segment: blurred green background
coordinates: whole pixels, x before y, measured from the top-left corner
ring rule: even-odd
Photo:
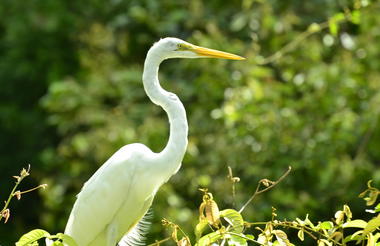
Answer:
[[[273,190],[257,198],[245,211],[245,218],[250,221],[270,220],[271,206],[277,207],[280,218],[294,219],[309,213],[312,220],[328,219],[345,203],[350,204],[355,217],[363,216],[364,202],[357,198],[358,193],[365,189],[367,180],[373,179],[375,184],[380,184],[380,129],[379,125],[380,101],[380,3],[368,0],[322,0],[300,1],[265,0],[211,0],[207,1],[149,0],[74,1],[40,0],[19,1],[1,0],[0,14],[0,200],[5,200],[14,183],[13,176],[29,163],[32,167],[31,176],[20,187],[25,189],[45,182],[50,186],[45,190],[25,195],[21,201],[14,201],[11,206],[11,217],[7,224],[0,225],[0,245],[11,245],[24,233],[35,228],[43,228],[53,233],[63,231],[71,207],[82,185],[100,165],[120,147],[133,142],[140,142],[159,152],[165,145],[168,137],[168,121],[163,110],[152,104],[144,93],[141,80],[143,60],[150,46],[161,37],[175,36],[196,44],[246,56],[248,60],[241,62],[207,59],[166,61],[160,69],[160,79],[163,87],[179,95],[186,107],[189,121],[189,145],[181,170],[160,189],[153,204],[154,219],[148,242],[163,238],[167,233],[159,221],[165,217],[191,232],[198,217],[197,208],[201,201],[200,187],[208,187],[221,208],[240,207],[250,196],[261,178],[277,179],[290,165],[294,169],[287,179]],[[312,23],[321,23],[340,15],[345,14],[339,25],[333,24],[297,43],[294,50],[264,64],[258,64],[285,45],[299,39]],[[226,166],[231,166],[235,175],[241,177],[234,202]]]

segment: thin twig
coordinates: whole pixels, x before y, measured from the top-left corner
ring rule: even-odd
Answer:
[[[263,180],[260,181],[254,193],[250,198],[242,207],[239,211],[239,213],[243,213],[242,212],[256,196],[272,188],[282,181],[290,172],[291,171],[291,167],[289,166],[287,171],[276,181],[273,182],[265,188],[261,190],[260,189],[261,185]]]
[[[231,182],[232,184],[232,197],[233,199],[232,206],[235,207],[235,200],[236,192],[235,183],[239,182],[240,180],[240,178],[238,177],[234,177],[233,174],[232,169],[229,165],[228,168],[228,173],[229,173],[227,177]]]
[[[6,211],[15,193],[17,188],[24,178],[28,176],[29,174],[30,169],[30,165],[29,165],[27,170],[23,168],[20,173],[20,176],[14,176],[15,179],[16,177],[16,182],[7,200],[4,205],[3,209],[0,212],[0,222],[4,216],[3,217],[3,212]]]
[[[23,191],[17,191],[12,195],[16,196],[31,192],[38,189],[43,188],[44,190],[47,186],[47,184],[41,184],[33,188]]]
[[[160,244],[170,240],[173,238],[170,237],[168,237],[159,241],[157,241],[154,243],[147,245],[148,246],[156,246],[160,245]]]

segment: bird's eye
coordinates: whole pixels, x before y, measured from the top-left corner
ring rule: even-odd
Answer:
[[[186,50],[186,45],[185,45],[181,43],[180,43],[178,44],[177,45],[177,50],[181,51],[182,49],[182,51],[185,50]]]

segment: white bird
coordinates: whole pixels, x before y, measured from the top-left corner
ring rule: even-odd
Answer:
[[[79,246],[100,246],[131,245],[141,245],[146,224],[142,218],[147,212],[159,187],[179,170],[187,145],[188,125],[184,106],[176,95],[166,91],[160,86],[158,78],[158,71],[160,63],[166,59],[173,58],[195,58],[208,57],[241,60],[246,58],[228,53],[196,46],[176,38],[164,38],[154,44],[149,50],[144,64],[143,81],[144,88],[151,101],[165,110],[168,116],[170,124],[170,136],[166,146],[160,153],[154,153],[146,146],[138,143],[126,145],[120,149],[106,161],[84,185],[73,207],[64,232],[71,236]]]

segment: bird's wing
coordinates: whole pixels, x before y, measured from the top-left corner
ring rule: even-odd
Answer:
[[[71,235],[77,241],[78,245],[87,245],[90,243],[102,233],[106,233],[107,227],[117,214],[126,199],[130,199],[138,193],[142,197],[143,201],[150,197],[145,194],[140,194],[137,186],[140,182],[141,170],[140,163],[136,163],[134,149],[124,147],[114,154],[89,180],[84,186],[75,203],[64,233]],[[130,219],[134,219],[132,215]]]
[[[145,236],[147,235],[150,225],[150,221],[152,217],[152,213],[150,209],[148,208],[151,206],[154,196],[155,195],[152,195],[145,201],[142,207],[142,211],[147,211],[145,214],[133,228],[124,235],[118,244],[118,246],[129,246],[144,245],[145,240]]]

